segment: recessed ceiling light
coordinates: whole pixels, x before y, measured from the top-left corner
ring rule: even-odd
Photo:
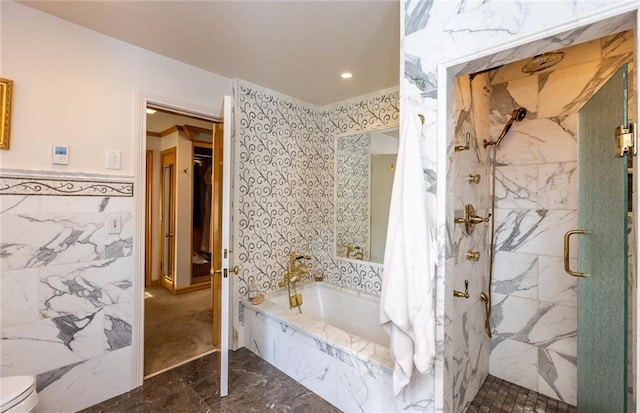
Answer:
[[[146,113],[148,114],[152,114],[156,113],[156,110],[151,108],[146,108]]]
[[[342,79],[348,79],[352,77],[353,76],[352,73],[346,72],[345,72],[340,75]]]

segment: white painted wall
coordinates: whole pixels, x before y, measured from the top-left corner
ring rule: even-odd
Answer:
[[[223,96],[231,94],[231,80],[117,40],[11,1],[1,1],[0,6],[1,21],[0,36],[0,76],[14,80],[14,88],[10,151],[0,151],[0,163],[3,168],[10,168],[120,174],[132,175],[134,166],[134,101],[136,89],[194,107],[201,107],[203,112],[220,113]],[[69,166],[51,165],[51,147],[54,143],[70,145]],[[120,150],[122,154],[121,172],[105,169],[105,152],[107,148]]]
[[[0,76],[14,80],[11,150],[0,151],[0,168],[124,175],[130,177],[136,173],[133,202],[124,201],[120,214],[133,217],[132,223],[144,219],[144,181],[135,168],[144,164],[144,151],[136,143],[144,115],[140,97],[185,107],[197,112],[211,114],[220,113],[223,96],[231,94],[231,80],[193,67],[108,37],[11,1],[0,1]],[[131,323],[131,343],[103,356],[93,357],[70,369],[58,362],[54,368],[66,373],[41,393],[41,407],[48,411],[77,411],[142,384],[141,320],[143,274],[137,260],[142,260],[141,250],[144,246],[144,232],[128,230],[123,236],[133,237],[133,259],[125,257],[117,271],[130,275],[133,286],[133,302],[125,302],[118,308]],[[70,163],[66,166],[52,166],[51,161],[51,147],[54,143],[70,145]],[[104,169],[106,149],[118,149],[122,152],[121,171]],[[25,335],[39,335],[42,323],[38,320],[23,326]],[[16,353],[10,361],[17,365],[29,363],[29,357]],[[95,223],[104,222],[109,211],[93,211]],[[52,206],[43,205],[41,213],[50,213]],[[109,365],[107,374],[99,368]],[[40,368],[35,374],[48,374]],[[133,158],[139,153],[139,161]]]

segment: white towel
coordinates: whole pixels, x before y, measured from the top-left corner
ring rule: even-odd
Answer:
[[[380,310],[380,320],[390,337],[390,349],[395,363],[393,375],[393,387],[394,395],[398,395],[410,380],[414,367],[422,374],[429,372],[433,366],[435,354],[435,321],[433,295],[435,268],[437,260],[437,246],[428,218],[426,193],[421,156],[421,122],[416,112],[404,111],[392,193],[385,251]]]

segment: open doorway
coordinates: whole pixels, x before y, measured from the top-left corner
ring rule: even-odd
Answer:
[[[144,377],[149,377],[216,350],[212,340],[213,333],[211,279],[212,252],[219,234],[213,233],[212,198],[216,200],[213,182],[213,144],[216,131],[222,130],[214,120],[192,117],[153,107],[147,107],[146,164],[146,222],[145,245]]]

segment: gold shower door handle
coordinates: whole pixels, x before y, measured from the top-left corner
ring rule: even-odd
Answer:
[[[588,234],[589,232],[585,230],[571,230],[566,232],[564,236],[564,269],[569,275],[577,277],[590,277],[591,274],[587,273],[583,273],[571,270],[570,265],[570,239],[571,235],[578,234]]]

